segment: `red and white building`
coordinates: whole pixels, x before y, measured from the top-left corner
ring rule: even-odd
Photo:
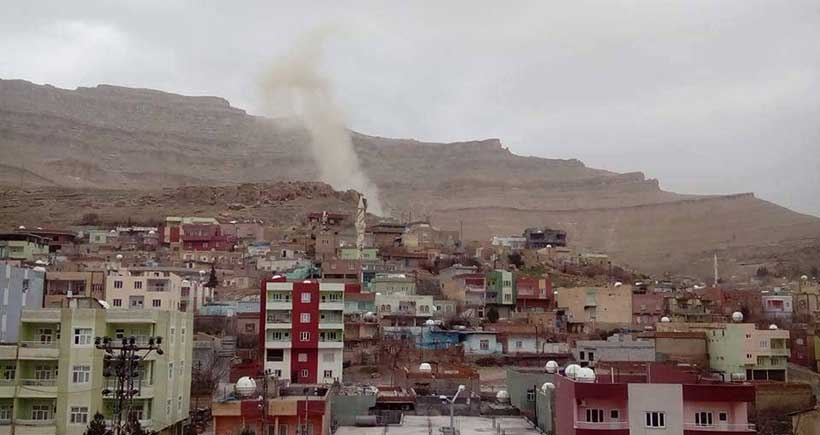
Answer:
[[[678,435],[714,435],[719,434],[750,435],[755,433],[755,427],[748,422],[749,410],[755,399],[755,388],[752,384],[713,382],[706,381],[691,373],[657,363],[647,363],[631,373],[622,373],[627,369],[612,367],[609,372],[598,368],[594,377],[555,375],[555,415],[556,433],[563,435],[647,435],[673,434]]]
[[[260,348],[265,349],[263,357],[264,368],[271,370],[276,377],[295,383],[304,384],[331,383],[342,378],[342,368],[344,340],[344,284],[313,281],[289,282],[284,278],[276,277],[262,281],[260,324]]]
[[[554,304],[554,298],[552,284],[549,279],[525,276],[521,276],[516,279],[516,309],[521,312],[534,311],[542,312],[549,311]]]

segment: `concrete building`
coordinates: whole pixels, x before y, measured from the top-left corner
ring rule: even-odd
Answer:
[[[696,374],[683,373],[672,367],[650,363],[639,369],[644,375],[634,374],[625,379],[604,373],[574,378],[556,374],[555,408],[556,434],[575,435],[602,433],[624,435],[656,435],[661,434],[694,435],[721,433],[737,435],[755,433],[755,426],[749,423],[750,404],[755,401],[755,387],[747,384],[711,383],[701,381]]]
[[[590,332],[597,329],[612,329],[632,325],[632,285],[613,286],[603,287],[588,287],[558,288],[556,301],[558,309],[564,311],[568,324],[568,329],[572,332]]]
[[[790,355],[789,342],[790,334],[788,330],[772,329],[758,330],[754,324],[738,323],[724,325],[722,329],[714,329],[706,333],[711,368],[722,372],[729,376],[735,373],[745,374],[746,379],[786,381],[787,377],[788,359]]]
[[[630,335],[624,334],[615,334],[604,340],[578,340],[572,352],[576,361],[593,365],[599,361],[627,361],[652,362],[656,360],[655,347],[653,341],[640,339],[636,340]]]
[[[632,295],[632,308],[634,325],[640,327],[652,326],[660,321],[666,311],[665,294],[652,292],[634,292]]]
[[[493,236],[490,243],[494,247],[500,247],[507,248],[512,251],[517,251],[525,249],[527,240],[525,237],[513,236]]]
[[[232,435],[240,433],[246,427],[251,429],[257,434],[292,435],[325,435],[330,433],[331,419],[328,390],[325,386],[301,385],[280,386],[275,384],[269,387],[274,393],[268,392],[273,397],[266,400],[265,406],[260,406],[262,380],[257,383],[259,391],[252,397],[246,398],[227,397],[211,404],[213,419],[213,434],[218,435]]]
[[[520,312],[532,311],[541,312],[549,311],[553,307],[554,301],[554,295],[551,281],[547,278],[537,278],[526,276],[520,276],[516,278],[515,286],[516,298],[516,310]]]
[[[486,280],[486,292],[485,303],[491,305],[495,305],[499,307],[505,307],[508,312],[516,303],[515,283],[511,272],[504,270],[494,270],[487,273]]]
[[[506,371],[506,379],[507,391],[510,396],[510,403],[521,411],[522,414],[532,418],[536,416],[536,393],[541,390],[544,383],[554,383],[555,374],[551,374],[546,372],[543,367],[532,368],[514,367],[509,367]],[[552,415],[545,416],[547,420],[552,420]]]
[[[674,361],[689,364],[695,367],[707,368],[709,363],[708,353],[705,333],[696,331],[692,332],[651,331],[640,335],[641,338],[654,342],[656,358],[659,361]]]
[[[370,291],[374,293],[379,293],[383,295],[391,295],[395,294],[412,295],[416,294],[416,281],[414,276],[401,273],[393,273],[385,274],[379,273],[370,281]]]
[[[117,338],[135,336],[139,341],[151,336],[163,336],[162,355],[151,351],[140,364],[140,388],[134,412],[144,428],[165,433],[177,433],[189,415],[190,373],[192,354],[192,315],[184,313],[152,310],[103,309],[93,298],[71,299],[71,308],[26,310],[22,312],[19,345],[0,346],[0,363],[5,373],[0,392],[0,412],[5,420],[11,420],[8,433],[37,435],[54,434],[83,434],[95,412],[100,412],[108,419],[112,418],[114,398],[100,394],[108,381],[103,377],[104,352],[94,347],[94,338],[98,336]]]
[[[482,355],[488,355],[501,353],[503,350],[502,344],[497,341],[497,335],[495,332],[475,331],[466,331],[461,333],[463,338],[463,345],[465,354]]]
[[[260,347],[265,349],[264,369],[271,369],[276,377],[296,383],[330,383],[342,380],[343,339],[345,331],[344,322],[344,284],[311,281],[287,282],[283,277],[262,281],[261,296],[261,322],[265,325],[260,336]]]
[[[19,233],[10,233],[0,234],[0,259],[5,259],[30,261],[49,255],[49,247],[48,240],[43,237],[32,234]]]
[[[565,231],[561,230],[554,230],[546,228],[528,228],[524,231],[523,236],[526,240],[526,249],[539,249],[546,248],[548,245],[554,247],[563,247],[567,245],[567,235]]]
[[[105,271],[67,272],[59,272],[47,271],[45,277],[46,281],[44,306],[58,308],[64,306],[66,297],[70,295],[74,297],[91,297],[102,300],[105,300]]]
[[[421,326],[427,320],[433,316],[434,308],[433,297],[425,295],[414,295],[394,294],[388,295],[380,294],[376,294],[374,301],[376,312],[379,316],[383,326]]]
[[[21,315],[23,310],[41,308],[43,303],[44,273],[40,271],[0,263],[0,299],[2,303],[0,307],[0,342],[5,343],[15,342],[19,340],[19,328]]]
[[[199,288],[198,284],[190,280],[185,280],[179,275],[165,271],[147,271],[131,272],[125,269],[110,271],[106,278],[105,300],[114,308],[142,309],[147,308],[165,310],[184,310],[182,302],[193,296],[191,290],[195,284]],[[199,307],[203,303],[201,299],[192,305]],[[183,288],[187,288],[187,295],[183,298]]]
[[[772,293],[764,292],[761,296],[761,302],[764,318],[771,320],[782,319],[786,320],[791,319],[794,313],[793,297],[791,294],[777,293]]]

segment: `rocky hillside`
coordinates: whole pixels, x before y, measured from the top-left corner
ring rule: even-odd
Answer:
[[[711,269],[711,253],[719,250],[728,267],[770,261],[787,261],[798,252],[812,252],[811,247],[820,246],[820,219],[794,212],[746,194],[722,196],[693,196],[662,191],[656,180],[646,179],[642,173],[620,174],[589,168],[579,161],[518,156],[505,149],[498,139],[445,144],[373,137],[354,133],[353,140],[363,167],[381,190],[381,200],[395,217],[429,217],[443,227],[457,229],[462,222],[467,239],[484,239],[493,234],[518,234],[526,225],[548,225],[567,229],[574,244],[587,249],[608,251],[619,261],[647,270],[704,273]],[[251,116],[217,97],[187,97],[150,90],[105,86],[67,90],[15,80],[0,80],[0,184],[28,188],[43,186],[125,190],[298,180],[316,180],[318,172],[306,146],[308,136],[297,123]]]

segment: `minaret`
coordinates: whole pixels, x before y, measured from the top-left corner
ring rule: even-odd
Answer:
[[[361,258],[362,249],[364,249],[366,224],[365,221],[367,205],[367,202],[363,195],[359,194],[359,200],[356,215],[355,226],[357,234],[356,245],[358,250]]]
[[[715,251],[714,258],[714,262],[713,266],[714,268],[714,282],[712,286],[717,287],[719,279],[718,266],[718,259],[717,254]]]

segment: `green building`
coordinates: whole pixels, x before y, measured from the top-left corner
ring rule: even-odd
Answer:
[[[486,303],[489,304],[509,306],[514,306],[516,302],[516,298],[514,282],[512,272],[503,270],[494,270],[487,273],[486,296]]]
[[[163,337],[161,356],[156,350],[145,355],[140,365],[139,391],[133,411],[145,428],[162,433],[178,433],[184,420],[188,417],[190,392],[193,322],[192,313],[143,309],[105,309],[93,299],[73,299],[71,308],[24,310],[21,316],[20,343],[0,346],[0,367],[2,374],[0,385],[0,423],[0,434],[31,435],[82,434],[96,412],[101,412],[109,421],[113,414],[113,398],[102,396],[102,390],[110,385],[103,375],[104,352],[93,345],[96,336],[119,338],[134,336],[139,343],[153,336]]]
[[[38,235],[23,233],[6,233],[0,235],[0,259],[9,259],[31,261],[40,256],[48,255],[49,251],[48,241],[44,238]]]
[[[716,328],[705,331],[706,334],[710,368],[717,371],[723,372],[728,380],[732,376],[739,376],[744,375],[749,380],[770,380],[787,381],[788,358],[791,352],[788,344],[790,335],[789,331],[785,329],[756,329],[755,324],[747,323],[729,323]]]

